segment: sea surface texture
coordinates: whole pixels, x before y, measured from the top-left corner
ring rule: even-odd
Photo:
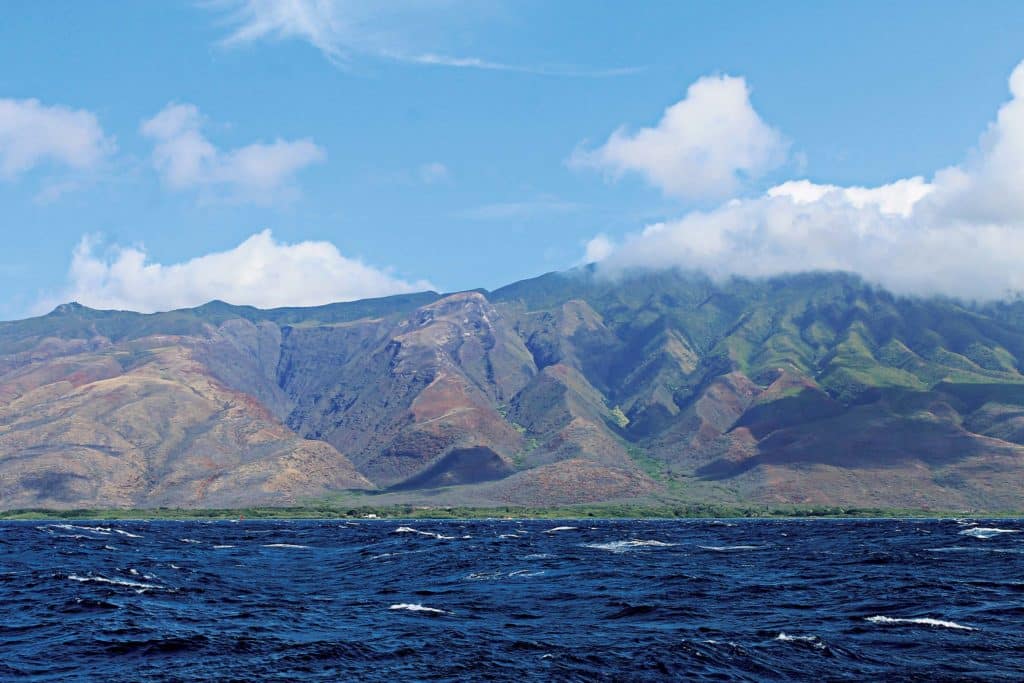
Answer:
[[[1022,680],[1024,673],[1024,526],[1021,521],[824,520],[564,521],[328,521],[106,522],[9,522],[0,524],[0,679],[22,681],[395,680]]]

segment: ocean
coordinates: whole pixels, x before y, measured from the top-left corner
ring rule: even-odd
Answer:
[[[588,520],[427,521],[421,520],[0,522],[0,679],[16,681],[349,681],[818,680],[1024,680],[1024,523],[1020,520]]]

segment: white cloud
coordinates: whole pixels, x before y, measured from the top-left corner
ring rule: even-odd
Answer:
[[[98,254],[98,240],[84,236],[74,251],[68,277],[70,285],[57,296],[48,297],[37,306],[40,312],[52,309],[55,304],[73,300],[94,308],[131,310],[149,312],[196,306],[214,299],[260,307],[307,306],[434,289],[430,282],[402,280],[383,270],[344,256],[330,242],[312,241],[288,244],[276,241],[268,229],[250,237],[233,249],[203,255],[184,262],[166,265],[150,262],[144,249],[135,247],[114,247]]]
[[[114,140],[105,135],[95,115],[87,110],[75,110],[60,106],[47,106],[34,99],[0,99],[0,180],[11,180],[23,173],[43,164],[52,164],[77,170],[87,170],[95,167],[115,149]]]
[[[237,46],[265,40],[302,40],[316,48],[335,65],[345,68],[358,56],[419,65],[564,76],[598,77],[623,75],[636,72],[636,68],[589,70],[563,66],[524,66],[489,60],[474,56],[460,56],[437,52],[446,34],[465,34],[463,27],[483,14],[494,14],[493,9],[485,4],[460,0],[421,0],[414,2],[354,2],[349,0],[227,0],[212,4],[214,8],[227,9],[227,22],[234,30],[222,41],[225,46]]]
[[[579,147],[569,160],[571,166],[602,170],[615,180],[628,173],[637,173],[666,194],[690,199],[720,198],[736,191],[745,179],[757,177],[785,162],[788,145],[780,133],[766,124],[752,107],[746,82],[742,77],[703,77],[690,86],[684,99],[668,107],[657,125],[631,133],[624,128],[617,129],[602,146],[592,150]]]
[[[586,243],[585,248],[583,263],[586,264],[604,261],[612,254],[615,249],[615,244],[609,237],[603,234],[599,234]]]
[[[422,182],[426,184],[431,184],[448,181],[450,178],[450,172],[445,164],[438,162],[432,162],[421,165],[418,170],[418,174]]]
[[[326,153],[310,139],[287,141],[279,139],[271,143],[255,143],[232,150],[223,151],[216,148],[202,133],[203,118],[197,108],[190,104],[170,104],[141,126],[142,134],[154,140],[153,163],[165,183],[173,189],[201,189],[209,198],[212,193],[236,200],[268,203],[295,193],[294,178],[299,171],[326,158]]]
[[[998,115],[964,163],[937,171],[930,182],[918,177],[903,179],[878,187],[845,187],[817,184],[804,180],[785,182],[756,198],[731,200],[713,210],[692,212],[679,219],[651,225],[614,246],[599,242],[588,250],[606,274],[636,267],[699,269],[721,278],[735,275],[756,277],[811,270],[851,271],[901,294],[939,294],[967,299],[990,300],[1024,289],[1024,62],[1015,69],[1010,80],[1011,100],[999,109]]]
[[[920,176],[896,181],[880,187],[870,188],[854,186],[848,187],[813,183],[807,180],[788,181],[767,190],[766,195],[770,197],[787,197],[796,204],[810,204],[826,201],[836,201],[849,204],[857,208],[872,206],[887,214],[899,214],[907,218],[912,213],[914,205],[932,191],[933,187]]]

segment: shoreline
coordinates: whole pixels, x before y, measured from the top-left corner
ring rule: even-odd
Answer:
[[[612,505],[534,507],[446,507],[402,506],[374,507],[370,506],[340,507],[312,505],[308,506],[206,509],[176,508],[111,508],[55,510],[38,508],[0,511],[0,521],[106,520],[129,521],[302,520],[423,520],[430,521],[487,520],[506,521],[529,520],[702,520],[729,520],[886,519],[891,520],[914,519],[1003,519],[1024,518],[1024,511],[964,511],[886,508],[860,508],[832,506],[805,506],[743,507],[703,505],[677,506],[644,506]]]

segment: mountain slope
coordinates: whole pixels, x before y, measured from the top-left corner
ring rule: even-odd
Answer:
[[[215,302],[193,309],[153,315],[91,310],[70,303],[43,317],[0,325],[0,506],[105,504],[206,506],[289,502],[351,489],[371,489],[387,501],[551,504],[608,500],[677,500],[998,509],[1024,508],[1024,309],[1017,301],[977,308],[945,300],[900,299],[848,275],[816,273],[753,281],[720,281],[673,271],[633,273],[613,280],[586,268],[519,282],[494,292],[428,293],[304,309],[261,310]]]

